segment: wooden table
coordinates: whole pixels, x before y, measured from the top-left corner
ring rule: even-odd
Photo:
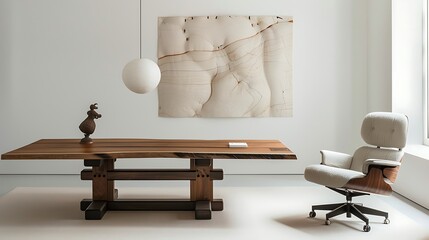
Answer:
[[[85,219],[97,220],[102,218],[107,210],[119,211],[126,210],[138,210],[195,211],[195,219],[211,219],[211,211],[223,211],[223,199],[213,199],[213,180],[223,180],[223,169],[213,169],[213,159],[296,159],[296,155],[278,140],[179,140],[157,139],[95,139],[93,144],[81,144],[79,139],[42,139],[26,146],[1,155],[1,159],[8,160],[51,159],[55,160],[64,159],[84,159],[84,166],[92,167],[81,171],[81,180],[92,180],[92,199],[82,199],[81,204],[81,210],[85,212]],[[118,192],[114,185],[114,180],[190,180],[190,199],[154,200],[132,199],[118,199]],[[181,158],[190,159],[190,169],[115,169],[114,164],[118,158]],[[248,143],[248,148],[229,148],[229,142],[244,142]]]

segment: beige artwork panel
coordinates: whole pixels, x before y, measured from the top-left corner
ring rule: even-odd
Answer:
[[[292,58],[293,18],[285,16],[200,16],[198,17],[159,17],[158,22],[158,64],[161,70],[161,80],[158,88],[159,110],[159,116],[164,117],[291,117],[293,108],[292,87],[293,71]]]

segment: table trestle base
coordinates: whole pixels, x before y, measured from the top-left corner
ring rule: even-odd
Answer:
[[[85,212],[85,219],[90,220],[101,220],[107,211],[195,211],[195,219],[211,219],[212,211],[223,211],[223,199],[213,199],[213,180],[223,180],[223,169],[213,169],[213,159],[190,159],[190,169],[114,169],[114,165],[115,159],[103,159],[101,160],[84,160],[84,165],[93,169],[84,169],[81,173],[81,180],[92,180],[92,199],[83,199],[80,204],[80,209]],[[190,180],[190,199],[118,199],[118,190],[114,188],[114,180]]]
[[[94,201],[91,199],[83,199],[80,204],[82,211],[85,211],[85,220],[99,220],[103,218],[104,214],[108,211],[195,211],[195,219],[203,220],[206,219],[211,219],[211,211],[223,211],[223,199],[215,199],[212,201],[193,201],[185,199],[119,199],[117,200],[104,202],[100,201]]]

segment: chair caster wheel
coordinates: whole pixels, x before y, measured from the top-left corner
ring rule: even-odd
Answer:
[[[331,223],[331,222],[328,218],[325,222],[325,225],[330,225]]]
[[[316,216],[316,212],[312,211],[310,213],[309,211],[309,216],[310,218],[314,218]]]
[[[363,229],[365,233],[366,232],[369,232],[371,229],[372,228],[368,225],[364,225]]]
[[[390,221],[387,217],[384,221],[384,224],[389,224],[390,222]]]

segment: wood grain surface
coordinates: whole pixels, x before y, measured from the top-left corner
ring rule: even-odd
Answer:
[[[94,139],[94,143],[90,144],[81,144],[79,139],[43,139],[1,155],[1,159],[6,160],[55,159],[95,159],[138,158],[169,158],[232,159],[297,159],[296,155],[282,143],[277,140],[195,140],[173,139]],[[228,142],[247,142],[248,148],[228,148]]]
[[[349,180],[345,186],[343,187],[352,190],[357,190],[365,192],[374,193],[382,195],[390,195],[393,191],[391,187],[388,183],[385,182],[382,168],[378,167],[379,166],[375,166],[371,168],[370,168],[368,173],[365,177],[361,178],[357,178]]]

